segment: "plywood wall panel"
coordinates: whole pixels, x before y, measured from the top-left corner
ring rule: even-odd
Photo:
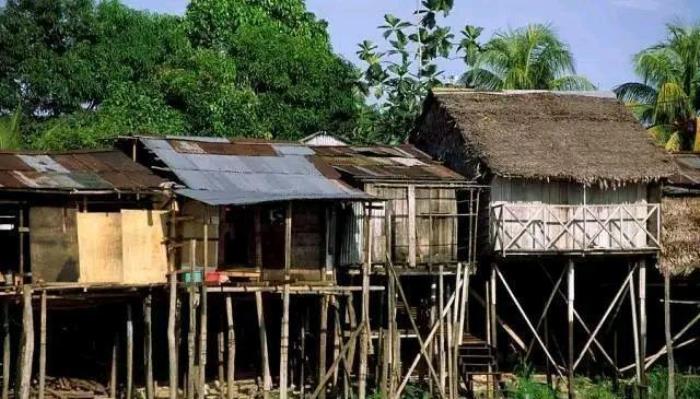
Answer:
[[[123,280],[122,246],[121,214],[117,212],[85,213],[77,213],[78,244],[80,259],[80,270],[79,283],[119,283]]]
[[[123,265],[123,282],[127,284],[140,284],[165,283],[167,270],[167,256],[165,244],[168,211],[134,210],[122,210],[122,243]]]

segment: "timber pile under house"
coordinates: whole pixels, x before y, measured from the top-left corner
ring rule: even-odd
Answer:
[[[393,146],[351,146],[323,132],[297,143],[182,136],[124,136],[108,151],[0,153],[0,266],[2,274],[2,398],[181,397],[366,398],[372,391],[391,398],[400,398],[410,384],[423,383],[435,397],[454,398],[472,395],[477,387],[501,398],[504,378],[521,360],[532,364],[550,383],[570,392],[574,373],[629,378],[643,394],[648,368],[668,357],[683,365],[697,365],[697,269],[700,265],[700,157],[696,154],[667,154],[648,140],[642,127],[618,100],[595,93],[513,92],[491,93],[446,88],[429,94],[408,144]]]

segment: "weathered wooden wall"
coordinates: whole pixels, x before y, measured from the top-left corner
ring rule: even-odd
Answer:
[[[31,207],[29,213],[29,224],[30,232],[29,236],[31,271],[34,281],[55,282],[74,282],[79,280],[79,257],[76,212],[75,208],[51,207]]]
[[[82,283],[120,283],[123,279],[122,244],[122,218],[119,212],[77,212],[77,227],[80,271],[78,281]]]

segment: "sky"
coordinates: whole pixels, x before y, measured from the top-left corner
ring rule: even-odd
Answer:
[[[569,43],[576,61],[577,73],[584,75],[602,90],[609,90],[618,84],[636,79],[633,71],[632,58],[637,51],[661,41],[665,34],[665,24],[670,22],[691,23],[700,23],[700,0],[455,0],[455,6],[445,22],[456,34],[466,24],[477,25],[486,28],[481,38],[488,38],[496,31],[523,26],[529,23],[551,23],[563,40]],[[382,43],[381,33],[376,26],[383,24],[383,15],[389,13],[405,18],[414,18],[411,11],[415,9],[417,0],[306,0],[308,9],[327,21],[334,50],[352,62],[358,62],[355,53],[358,43],[366,39]],[[183,14],[187,6],[188,0],[121,0],[134,8],[166,13]],[[465,69],[461,61],[455,60],[440,65],[447,77],[460,75]]]

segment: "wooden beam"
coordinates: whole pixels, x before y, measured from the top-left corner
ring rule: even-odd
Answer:
[[[345,355],[349,349],[349,345],[343,348],[340,353],[342,355],[338,357],[327,371],[323,377],[319,382],[319,384],[314,392],[311,394],[310,399],[316,399],[321,391],[325,389],[325,385],[328,381],[337,367],[340,361]],[[360,325],[353,331],[350,337],[349,341],[354,341],[365,326]]]
[[[11,338],[9,317],[10,319],[9,310],[9,299],[3,300],[3,355],[2,360],[3,364],[2,377],[2,399],[9,399],[9,392],[11,363]]]
[[[234,395],[235,360],[236,348],[236,343],[233,313],[232,299],[230,294],[226,296],[225,302],[227,327],[227,362],[226,387],[227,399],[233,399]]]
[[[45,395],[46,370],[47,334],[47,294],[45,290],[41,292],[40,311],[40,320],[39,369],[39,376],[38,399],[44,399]]]
[[[260,350],[261,354],[261,363],[263,387],[263,396],[267,398],[271,389],[271,379],[269,363],[268,345],[267,338],[265,317],[262,296],[262,292],[255,292],[256,305],[258,325]]]
[[[409,267],[416,267],[416,210],[415,189],[415,185],[408,185],[407,190],[407,196],[408,218],[407,222],[408,236],[408,257]]]
[[[133,328],[132,307],[128,302],[126,309],[126,391],[125,395],[126,399],[131,399],[133,392],[133,342],[134,335]]]
[[[203,271],[200,298],[199,347],[198,381],[199,390],[198,390],[200,399],[205,399],[206,395],[206,371],[207,357],[208,311],[208,298],[205,281],[204,270]]]
[[[188,318],[187,341],[188,364],[187,369],[187,399],[194,399],[196,382],[195,381],[196,377],[195,368],[195,356],[196,342],[195,338],[196,330],[196,309],[195,275],[196,247],[196,239],[190,240],[190,263],[189,267],[190,275],[190,280],[188,284]]]
[[[639,262],[638,273],[639,293],[639,335],[640,333],[639,342],[640,348],[639,350],[641,359],[646,359],[647,323],[646,296],[646,261],[642,259]],[[640,398],[646,398],[647,394],[646,384],[647,385],[645,368],[642,368],[640,378]]]
[[[20,355],[18,368],[17,389],[17,397],[20,399],[26,399],[30,398],[32,365],[34,350],[34,327],[32,305],[32,288],[31,284],[24,284],[22,289],[23,293],[23,297],[22,301],[23,307],[23,315],[22,332],[20,346]]]
[[[664,271],[664,322],[665,340],[667,351],[668,382],[667,391],[667,399],[675,399],[675,362],[672,342],[670,304],[671,303],[670,296],[670,271]]]
[[[631,309],[632,321],[633,340],[635,360],[636,379],[637,387],[640,384],[643,365],[643,360],[640,355],[639,348],[640,350],[639,341],[639,327],[637,315],[637,311],[635,289],[635,284],[631,283],[629,286],[629,296]],[[630,273],[631,276],[635,273],[636,267],[633,267]]]
[[[225,399],[226,397],[226,378],[225,355],[226,350],[225,327],[225,312],[220,314],[217,333],[217,371],[219,386],[219,399]]]
[[[168,357],[169,362],[168,366],[169,374],[169,399],[177,399],[178,395],[178,363],[177,350],[176,331],[177,309],[177,276],[173,269],[168,277],[169,281],[169,303],[167,327]]]
[[[146,399],[152,399],[155,397],[154,387],[153,366],[152,333],[152,295],[149,291],[144,298],[143,303],[144,331],[144,344],[143,356],[144,366]]]

